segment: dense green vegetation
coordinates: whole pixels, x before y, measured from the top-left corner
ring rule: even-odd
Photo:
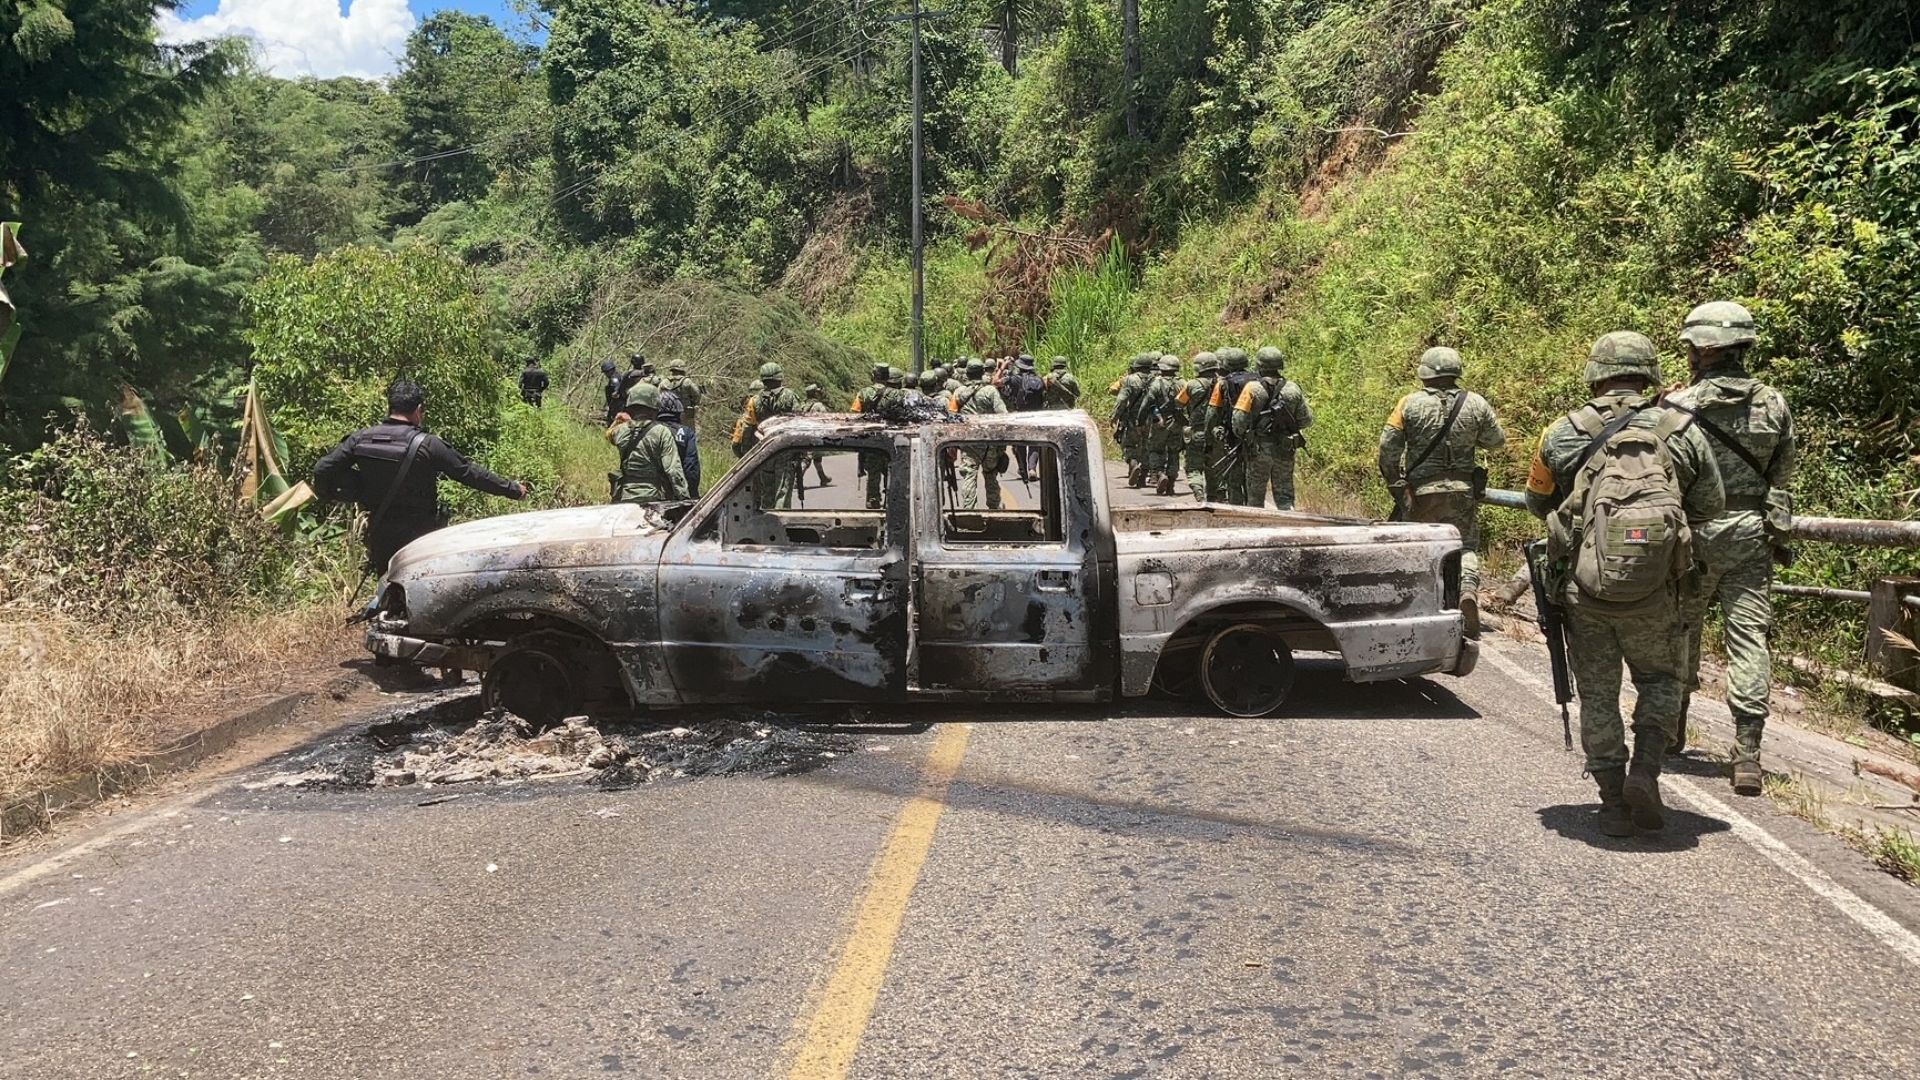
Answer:
[[[1907,517],[1920,486],[1915,354],[1920,345],[1920,74],[1910,5],[1871,0],[1143,0],[1131,48],[1117,0],[957,0],[926,24],[929,346],[935,357],[1026,348],[1071,356],[1097,399],[1122,357],[1148,345],[1183,352],[1227,342],[1282,344],[1317,407],[1308,489],[1383,508],[1371,463],[1379,423],[1427,344],[1457,345],[1516,436],[1495,480],[1517,482],[1533,433],[1575,399],[1579,356],[1602,331],[1634,327],[1671,346],[1680,314],[1702,298],[1742,298],[1762,317],[1761,370],[1789,390],[1809,446],[1802,503],[1832,513]],[[390,82],[272,78],[232,46],[159,47],[152,36],[153,0],[0,0],[0,220],[22,220],[30,257],[7,276],[26,332],[0,390],[6,441],[24,450],[80,412],[108,425],[129,388],[163,418],[222,407],[256,373],[297,467],[373,408],[379,382],[404,369],[436,381],[435,423],[479,455],[535,477],[554,498],[588,497],[605,457],[579,423],[598,410],[598,363],[637,350],[685,358],[715,390],[702,434],[722,461],[723,414],[765,358],[849,394],[868,359],[906,356],[907,62],[899,5],[830,0],[548,0],[540,46],[475,16],[445,11],[418,26]],[[1850,584],[1905,557],[1812,551],[1797,575]],[[557,389],[549,416],[521,410],[507,380],[527,355],[547,358]],[[1497,539],[1530,526],[1495,513]]]

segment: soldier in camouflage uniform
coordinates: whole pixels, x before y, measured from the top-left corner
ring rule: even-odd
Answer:
[[[831,409],[826,400],[824,390],[818,383],[809,383],[804,389],[805,401],[799,411],[805,413],[829,413]],[[817,454],[805,456],[796,468],[799,474],[797,481],[804,482],[804,472],[810,465],[816,476],[816,487],[832,486],[832,481],[824,472],[824,456]]]
[[[961,452],[955,470],[960,507],[964,509],[977,509],[980,501],[980,489],[984,484],[986,507],[990,510],[1002,509],[1002,495],[998,475],[1004,468],[1005,449],[997,447],[965,449]],[[966,371],[966,383],[951,397],[948,406],[951,413],[961,416],[1009,412],[1008,408],[995,387],[987,380],[985,366],[980,359],[969,360]]]
[[[960,361],[951,366],[943,364],[937,369],[941,379],[941,387],[949,396],[960,388],[965,383],[961,377],[964,371],[964,363]]]
[[[1699,305],[1687,316],[1681,337],[1687,346],[1694,382],[1666,399],[1671,406],[1693,414],[1715,454],[1727,493],[1725,512],[1696,531],[1695,550],[1705,568],[1698,592],[1689,598],[1684,613],[1689,631],[1686,670],[1690,689],[1697,689],[1702,632],[1708,607],[1717,600],[1722,614],[1722,639],[1728,659],[1726,701],[1734,720],[1736,741],[1732,781],[1736,794],[1759,795],[1763,787],[1759,745],[1768,715],[1771,678],[1769,634],[1772,621],[1770,593],[1777,550],[1783,559],[1793,509],[1787,488],[1797,460],[1791,410],[1779,391],[1749,376],[1744,357],[1757,338],[1753,317],[1743,306],[1725,301]],[[1684,712],[1673,750],[1684,749]]]
[[[1183,384],[1175,401],[1185,414],[1186,473],[1192,496],[1198,502],[1221,501],[1211,470],[1212,455],[1221,451],[1213,446],[1210,435],[1212,408],[1208,403],[1212,398],[1219,374],[1220,364],[1215,353],[1203,350],[1194,357],[1196,376]]]
[[[945,411],[951,394],[944,388],[942,379],[937,369],[929,369],[921,374],[918,383],[921,394],[941,410]]]
[[[613,501],[640,504],[684,500],[690,497],[689,483],[683,468],[680,449],[671,428],[657,419],[662,396],[657,387],[647,382],[639,382],[629,392],[625,409],[605,436],[619,452],[621,470]]]
[[[1137,422],[1145,432],[1147,478],[1158,495],[1171,495],[1179,472],[1180,455],[1184,440],[1185,412],[1177,402],[1182,385],[1179,377],[1180,359],[1169,353],[1158,358],[1154,376],[1140,395],[1136,408]]]
[[[1449,347],[1429,348],[1419,359],[1418,374],[1426,389],[1402,397],[1388,418],[1379,440],[1378,467],[1400,513],[1406,520],[1452,524],[1460,531],[1464,548],[1461,564],[1461,607],[1469,636],[1479,636],[1477,601],[1480,578],[1479,525],[1476,484],[1476,451],[1495,451],[1505,446],[1506,436],[1493,409],[1481,395],[1457,386],[1463,367],[1459,353]]]
[[[858,393],[849,406],[850,412],[879,415],[891,402],[889,385],[893,369],[887,364],[877,364],[872,367],[870,385]],[[865,501],[868,509],[879,509],[883,506],[889,460],[886,454],[864,452],[859,455],[860,468],[865,478]]]
[[[682,407],[682,425],[697,433],[697,414],[703,393],[697,382],[690,377],[684,361],[676,359],[669,364],[669,376],[662,391],[672,393],[680,400]]]
[[[1043,378],[1043,408],[1051,410],[1075,409],[1081,391],[1080,384],[1070,371],[1067,358],[1063,356],[1054,356],[1049,374]]]
[[[1631,836],[1637,828],[1657,831],[1664,823],[1658,780],[1669,739],[1678,722],[1685,680],[1680,666],[1686,636],[1679,602],[1686,583],[1655,597],[1653,608],[1622,615],[1602,611],[1568,575],[1559,593],[1564,611],[1568,659],[1578,687],[1582,743],[1586,754],[1586,769],[1596,780],[1602,802],[1597,821],[1606,836]],[[1601,445],[1615,425],[1658,433],[1668,455],[1686,520],[1693,529],[1719,516],[1726,502],[1717,464],[1704,436],[1686,415],[1662,407],[1649,394],[1661,384],[1658,361],[1650,340],[1634,332],[1614,332],[1600,338],[1591,351],[1585,374],[1594,398],[1544,431],[1529,474],[1526,505],[1536,516],[1547,520],[1566,498],[1591,450]],[[1637,694],[1630,774],[1620,703],[1622,661],[1630,671]]]
[[[759,441],[758,426],[771,417],[797,412],[800,407],[800,398],[784,385],[781,366],[772,362],[762,365],[759,372],[763,389],[749,397],[734,428],[732,444],[736,457],[744,457]],[[759,509],[770,509],[785,504],[790,497],[791,474],[779,475],[785,470],[762,470],[754,479],[754,491]]]
[[[1264,506],[1270,486],[1276,510],[1292,510],[1295,501],[1294,478],[1296,453],[1305,443],[1302,431],[1313,423],[1312,411],[1298,385],[1283,377],[1284,355],[1276,347],[1262,346],[1256,354],[1259,378],[1246,384],[1234,406],[1231,422],[1236,440],[1250,441],[1243,458],[1245,485],[1243,505]]]
[[[1209,399],[1209,439],[1215,453],[1214,466],[1225,461],[1225,467],[1215,470],[1210,466],[1209,489],[1218,492],[1216,500],[1238,505],[1245,503],[1247,482],[1246,457],[1251,448],[1241,449],[1232,424],[1234,407],[1245,388],[1255,377],[1249,370],[1249,359],[1244,350],[1229,346],[1213,350],[1221,365],[1221,374]],[[1211,476],[1211,471],[1218,471],[1220,476]]]
[[[1158,357],[1158,353],[1139,353],[1131,359],[1128,372],[1109,387],[1115,395],[1115,403],[1111,424],[1128,469],[1127,486],[1134,489],[1144,486],[1146,477],[1144,432],[1134,422],[1140,396],[1151,379],[1151,370]]]

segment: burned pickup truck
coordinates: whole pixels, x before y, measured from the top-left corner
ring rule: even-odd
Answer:
[[[908,426],[848,415],[810,414],[769,420],[757,448],[698,502],[651,507],[613,505],[504,516],[437,531],[399,552],[382,584],[365,643],[383,661],[480,671],[489,702],[539,721],[594,709],[726,703],[1095,702],[1157,693],[1201,694],[1229,715],[1263,716],[1280,707],[1294,683],[1296,653],[1336,656],[1355,682],[1471,671],[1478,656],[1458,609],[1460,538],[1451,526],[1371,523],[1221,505],[1111,507],[1097,429],[1081,412],[1038,412]],[[955,481],[954,461],[1028,461],[1028,484],[1004,477],[1004,507],[980,510]],[[869,508],[867,478],[876,473],[880,508]]]

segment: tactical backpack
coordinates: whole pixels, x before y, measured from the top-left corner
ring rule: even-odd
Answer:
[[[1288,384],[1286,379],[1282,376],[1270,378],[1263,377],[1259,379],[1268,395],[1268,404],[1255,419],[1254,434],[1265,437],[1283,433],[1290,435],[1295,432],[1282,430],[1282,420],[1292,421],[1286,409],[1282,392]]]
[[[1032,411],[1041,408],[1044,389],[1040,378],[1034,374],[1017,371],[1010,374],[1007,379],[1008,397],[1008,404],[1010,411]]]
[[[1687,423],[1683,415],[1667,411],[1653,427],[1629,426],[1644,407],[1628,410],[1610,421],[1592,406],[1569,414],[1569,421],[1591,440],[1576,464],[1570,493],[1548,520],[1549,554],[1557,564],[1567,567],[1581,604],[1612,614],[1632,614],[1656,609],[1670,601],[1678,580],[1693,568],[1692,535],[1686,520],[1678,477],[1666,441]]]

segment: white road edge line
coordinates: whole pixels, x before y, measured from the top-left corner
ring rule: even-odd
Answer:
[[[1697,809],[1725,818],[1736,836],[1916,967],[1920,967],[1920,937],[1832,878],[1752,820],[1685,777],[1667,776],[1668,787]],[[1537,693],[1544,701],[1551,702],[1553,694],[1548,683],[1503,655],[1492,642],[1488,642],[1481,655],[1506,675]]]

